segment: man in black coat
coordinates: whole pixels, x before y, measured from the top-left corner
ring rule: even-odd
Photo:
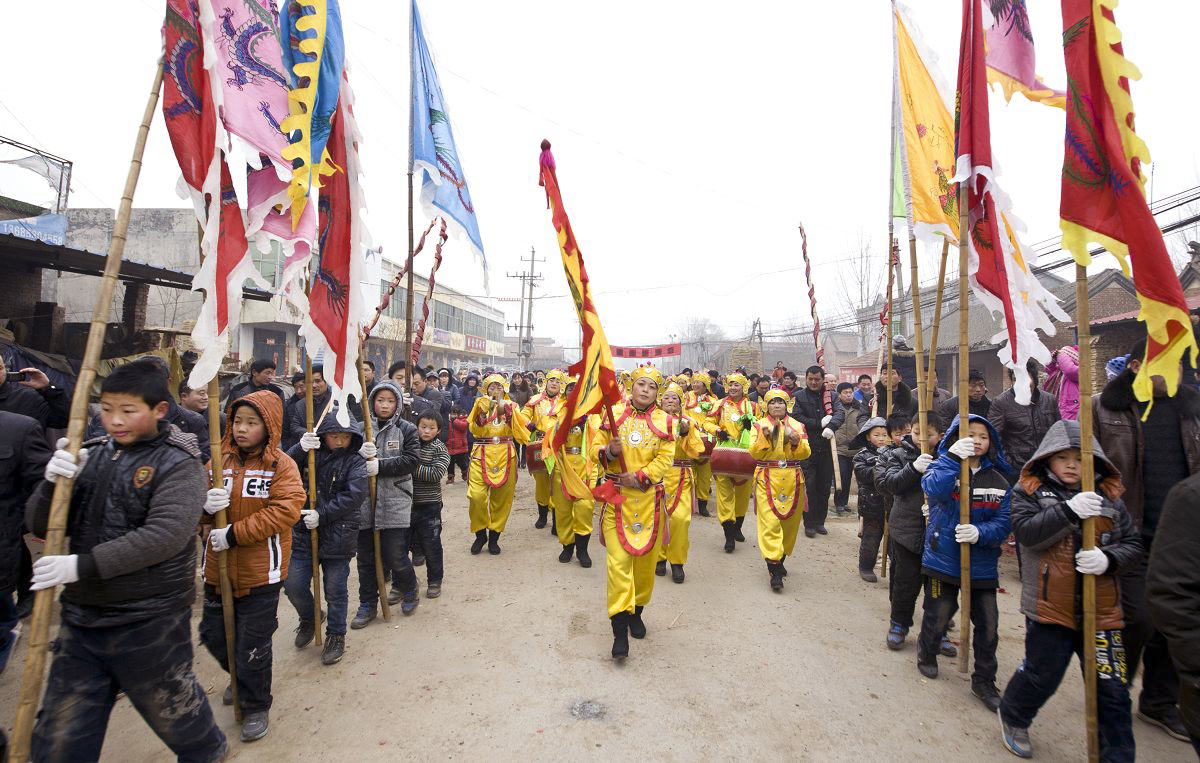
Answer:
[[[25,501],[43,479],[45,466],[52,454],[42,428],[37,421],[27,416],[0,411],[0,673],[4,670],[14,642],[12,632],[19,620],[18,608],[12,596],[16,591],[18,601],[26,600],[32,605],[32,596],[29,591],[31,558],[23,539],[25,530],[23,519]]]
[[[877,399],[876,414],[886,419],[895,416],[911,419],[918,409],[917,400],[911,388],[903,382],[897,369],[889,369],[886,364],[882,367],[880,379],[875,386],[875,394]],[[891,387],[891,410],[887,411],[888,390],[885,384],[885,380]]]
[[[437,438],[445,444],[448,433],[450,399],[435,387],[437,376],[436,372],[430,372],[426,375],[416,374],[412,380],[411,414],[409,419],[414,425],[418,423],[420,416],[426,412],[431,412],[438,416],[440,421],[440,427]]]
[[[723,399],[726,395],[726,391],[723,384],[721,384],[719,371],[711,370],[708,373],[711,379],[710,384],[711,390],[716,399],[719,400]]]
[[[300,441],[300,437],[308,430],[306,407],[302,398],[299,403],[286,407],[281,445],[282,450],[288,451]],[[317,421],[322,421],[322,414],[330,400],[331,392],[323,376],[323,366],[315,365],[311,368],[312,382],[311,388],[308,392],[313,395],[313,405],[314,427]]]
[[[791,416],[804,425],[811,450],[811,456],[801,463],[805,478],[807,509],[803,516],[806,536],[812,539],[816,534],[827,535],[825,524],[828,512],[828,504],[833,482],[833,450],[831,443],[837,430],[844,423],[845,411],[833,391],[826,389],[824,368],[813,365],[806,370],[805,387],[797,391],[792,402]]]
[[[279,396],[281,403],[285,402],[282,389],[273,383],[276,371],[276,363],[269,359],[256,359],[251,363],[249,378],[245,381],[235,386],[230,390],[227,400],[227,404],[254,392],[262,390],[268,390]]]
[[[34,419],[44,428],[66,428],[69,418],[70,399],[65,391],[51,384],[49,378],[39,369],[31,367],[22,369],[18,372],[27,375],[23,381],[12,381],[3,356],[0,356],[0,411],[28,416]]]
[[[987,396],[987,386],[983,373],[977,369],[970,369],[968,380],[968,413],[987,418],[992,402]],[[939,404],[935,404],[934,409],[942,422],[949,422],[958,414],[960,401],[958,396],[953,396]]]
[[[987,418],[1000,435],[1004,451],[1015,473],[1019,473],[1038,447],[1052,425],[1062,418],[1056,396],[1039,388],[1037,383],[1039,368],[1037,361],[1030,359],[1027,363],[1024,378],[1018,380],[1012,369],[1007,370],[1014,385],[992,401]],[[1031,402],[1027,405],[1022,405],[1016,401],[1015,384],[1029,384],[1031,391]]]

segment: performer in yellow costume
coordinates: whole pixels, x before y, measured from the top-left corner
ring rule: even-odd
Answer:
[[[703,444],[699,436],[700,427],[682,411],[682,398],[684,393],[681,387],[673,383],[668,385],[661,398],[661,409],[676,420],[674,460],[664,479],[664,488],[666,499],[666,511],[669,518],[669,543],[661,545],[654,574],[661,576],[666,575],[666,565],[670,562],[672,578],[675,583],[684,583],[684,566],[687,562],[689,547],[689,532],[695,499],[693,460],[703,452]]]
[[[708,419],[709,415],[719,402],[711,392],[710,378],[705,372],[693,375],[689,390],[686,392],[683,404],[685,413],[700,425],[703,430],[700,434],[702,441],[706,444],[715,438],[718,427]],[[712,479],[711,465],[707,459],[700,459],[693,466],[698,513],[706,518],[711,515],[708,509]]]
[[[544,391],[532,396],[523,409],[530,431],[530,446],[540,450],[541,441],[547,431],[555,423],[551,413],[559,402],[559,393],[566,376],[561,370],[553,369],[545,375]],[[533,471],[532,475],[535,483],[535,498],[538,514],[534,527],[541,529],[546,527],[551,499],[551,479],[548,471]]]
[[[783,589],[783,577],[787,574],[784,561],[792,552],[806,506],[805,501],[805,485],[800,463],[811,453],[804,426],[788,415],[789,396],[782,389],[772,389],[765,396],[766,415],[756,422],[754,439],[749,450],[757,463],[754,478],[755,499],[759,548],[768,568],[771,589],[779,591]]]
[[[518,406],[507,399],[505,378],[499,374],[492,374],[484,379],[485,394],[477,397],[469,416],[469,429],[475,440],[471,456],[467,493],[471,531],[477,536],[471,547],[471,554],[479,554],[486,543],[492,555],[501,553],[497,540],[504,530],[511,510],[519,466],[514,442],[527,445],[529,435],[528,422]]]
[[[551,492],[558,538],[563,548],[558,558],[561,563],[569,563],[573,554],[578,558],[581,567],[590,568],[592,563],[588,550],[593,524],[595,501],[590,490],[594,472],[587,445],[594,436],[593,417],[585,416],[570,424],[566,423],[561,404],[552,413],[554,419],[543,443],[543,453],[547,453],[560,428],[570,426],[564,445],[552,454]],[[575,382],[570,380],[562,396],[568,395]]]
[[[669,530],[665,515],[663,478],[671,467],[674,454],[674,419],[658,408],[655,402],[662,377],[654,367],[641,367],[632,373],[631,403],[615,412],[615,430],[607,419],[603,422],[591,447],[593,457],[604,466],[607,485],[600,487],[617,491],[624,498],[620,504],[604,503],[601,508],[601,524],[606,551],[608,614],[611,620],[614,639],[612,655],[615,660],[627,657],[629,647],[628,636],[643,638],[647,631],[642,619],[643,608],[650,602],[655,579],[654,570],[659,548]]]
[[[751,480],[716,475],[717,515],[725,534],[725,551],[731,553],[735,547],[735,541],[745,541],[741,530],[752,490]],[[725,384],[728,395],[718,403],[709,414],[709,420],[718,426],[717,439],[722,442],[741,438],[744,418],[748,416],[753,420],[758,418],[758,407],[745,397],[746,377],[738,372],[728,376]]]

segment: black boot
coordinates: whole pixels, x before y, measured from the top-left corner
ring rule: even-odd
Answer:
[[[611,620],[614,639],[611,654],[614,659],[624,659],[629,654],[628,629],[629,631],[628,622],[629,615],[625,612],[620,612],[610,618]]]
[[[561,563],[569,563],[573,555],[575,548],[575,542],[563,545],[562,550],[557,560]]]
[[[632,616],[628,616],[630,634],[633,638],[640,639],[644,638],[647,634],[647,629],[641,617],[644,606],[635,606],[635,612]]]
[[[478,555],[482,550],[488,539],[486,530],[481,530],[475,533],[475,539],[470,548],[470,553],[473,555]]]
[[[770,576],[770,587],[777,592],[783,590],[783,575],[780,562],[772,562],[768,561],[767,565]]]
[[[698,514],[701,516],[707,517],[711,516],[711,515],[707,508],[708,502],[707,500],[698,500],[697,502]]]
[[[786,555],[783,555],[779,563],[779,566],[782,572],[783,577],[788,577],[788,572],[784,563],[786,560]]]
[[[577,535],[575,537],[575,547],[576,555],[581,567],[589,569],[592,565],[592,561],[588,553],[588,546],[590,539],[590,535]]]
[[[734,552],[736,538],[735,534],[736,530],[734,521],[724,521],[722,525],[725,536],[724,550],[728,553]]]
[[[672,564],[671,566],[672,578],[675,583],[680,584],[684,582],[685,576],[683,565],[678,565]]]
[[[501,553],[501,549],[498,544],[498,540],[500,536],[500,532],[488,530],[487,539],[488,550],[491,555],[498,555]]]
[[[742,532],[742,526],[745,518],[744,514],[743,516],[737,517],[735,521],[735,539],[739,542],[743,542],[746,540]]]
[[[549,507],[538,504],[537,508],[538,514],[538,518],[535,523],[535,528],[540,529],[546,527],[548,516]]]
[[[666,576],[666,560],[660,560],[656,563],[655,572],[656,576]]]
[[[557,524],[556,515],[552,512],[550,515],[551,523],[550,535],[557,537]]]

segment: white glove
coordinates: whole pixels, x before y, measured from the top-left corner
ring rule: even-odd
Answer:
[[[822,418],[821,423],[821,427],[827,427],[832,419],[832,415],[827,415]]]
[[[371,442],[365,442],[360,449],[359,454],[361,456],[366,460],[374,459],[377,455],[378,450],[376,445]]]
[[[403,400],[403,408],[411,408],[414,399],[413,395],[407,392],[402,392]]]
[[[978,528],[972,524],[958,524],[955,528],[955,540],[959,543],[964,543],[973,544],[977,542],[980,534]]]
[[[229,507],[230,503],[230,497],[228,491],[223,488],[214,488],[207,491],[207,496],[204,505],[204,509],[208,514],[213,515]]]
[[[1067,505],[1080,519],[1084,519],[1101,515],[1102,498],[1098,493],[1088,491],[1079,493],[1067,501]]]
[[[928,519],[930,511],[928,504],[923,504],[921,508],[921,513],[924,518]]]
[[[1099,575],[1103,574],[1107,571],[1109,564],[1109,560],[1106,554],[1098,548],[1094,548],[1090,550],[1081,550],[1075,555],[1076,569],[1080,573],[1092,575]]]
[[[44,556],[33,563],[31,591],[35,591],[75,582],[79,580],[78,565],[78,555],[66,555]]]
[[[374,459],[366,461],[366,472],[368,476],[373,477],[378,475],[379,469],[379,461]]]
[[[319,436],[313,432],[305,432],[301,437],[299,442],[305,452],[319,449],[321,442]]]
[[[313,509],[303,509],[301,512],[301,519],[308,530],[317,529],[319,522],[319,515],[317,511]]]
[[[922,453],[913,461],[913,467],[917,472],[922,474],[926,472],[929,466],[934,461],[934,456],[931,454]]]
[[[222,528],[216,528],[211,531],[209,535],[210,543],[215,552],[227,551],[230,547],[228,540],[229,526]]]
[[[77,458],[72,456],[66,449],[69,440],[63,436],[56,443],[56,449],[46,466],[44,475],[46,480],[54,483],[59,476],[71,479],[83,468],[87,458],[87,449],[80,448]]]
[[[835,436],[835,432],[828,428],[822,430],[821,436],[827,440],[832,440]]]
[[[974,439],[970,437],[966,437],[958,440],[948,448],[949,452],[957,456],[961,459],[967,459],[973,456],[975,452],[975,443]]]

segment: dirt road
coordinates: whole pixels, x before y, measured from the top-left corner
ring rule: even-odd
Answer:
[[[711,760],[1007,760],[994,717],[970,693],[969,679],[944,658],[940,679],[927,682],[915,670],[915,632],[901,653],[884,648],[889,613],[886,581],[869,586],[858,579],[856,521],[830,520],[828,537],[800,538],[783,594],[771,592],[747,517],[747,541],[727,556],[717,519],[694,517],[691,556],[684,585],[658,577],[653,601],[646,611],[647,639],[633,642],[624,665],[610,660],[611,630],[605,614],[604,547],[592,542],[593,568],[559,564],[557,540],[533,526],[532,480],[523,474],[501,556],[469,556],[464,484],[445,488],[445,586],[441,599],[423,599],[415,614],[348,632],[346,656],[338,666],[322,667],[317,648],[293,649],[294,611],[284,597],[275,642],[274,699],[269,737],[248,746],[239,743],[231,709],[219,705],[227,679],[204,649],[197,646],[196,670],[231,744],[232,759],[279,761],[613,759],[618,756],[670,761]],[[1082,681],[1074,668],[1031,729],[1038,760],[1083,761]],[[111,717],[105,761],[168,761],[170,754],[123,699]],[[1007,556],[1000,599],[1000,689],[1021,659],[1023,632],[1015,565]],[[1162,762],[1193,760],[1189,747],[1134,719],[1140,759]],[[21,647],[0,681],[0,713],[10,731],[25,653]],[[352,572],[352,613],[357,583]]]

